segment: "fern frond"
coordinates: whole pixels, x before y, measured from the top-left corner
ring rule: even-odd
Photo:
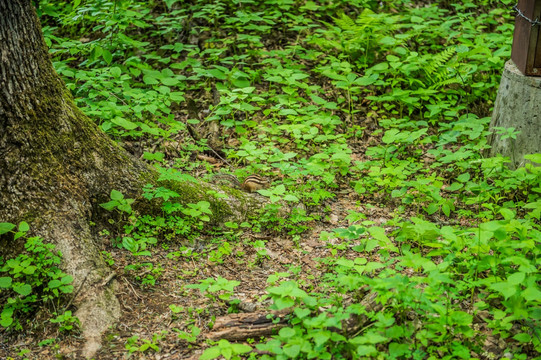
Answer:
[[[425,65],[424,70],[427,77],[430,81],[430,85],[432,86],[436,84],[441,83],[449,79],[449,73],[448,67],[450,66],[449,61],[455,54],[457,48],[453,47],[449,47],[434,56],[433,55],[431,60]]]
[[[460,83],[460,79],[456,76],[454,76],[454,77],[438,81],[438,82],[430,86],[430,89],[439,89],[446,86],[453,84]]]
[[[343,13],[340,18],[334,18],[336,26],[337,25],[341,29],[345,31],[348,31],[357,32],[359,27],[356,25],[355,21]]]

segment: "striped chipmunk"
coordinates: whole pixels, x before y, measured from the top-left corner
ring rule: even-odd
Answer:
[[[229,174],[216,174],[211,178],[224,178],[232,182],[235,187],[251,193],[268,187],[270,183],[267,179],[255,174],[247,176],[242,183],[239,180],[236,176]]]

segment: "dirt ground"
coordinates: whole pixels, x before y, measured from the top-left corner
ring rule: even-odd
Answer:
[[[207,254],[219,246],[208,239],[198,239],[193,250],[204,254],[199,256],[170,256],[186,246],[172,240],[162,246],[152,248],[152,256],[134,258],[128,251],[111,247],[103,248],[112,255],[118,297],[123,310],[121,320],[103,337],[103,347],[94,359],[109,360],[125,358],[136,359],[197,359],[208,345],[205,341],[212,332],[211,325],[217,317],[228,316],[229,302],[203,296],[198,289],[184,289],[185,285],[198,283],[203,279],[220,277],[241,282],[234,290],[234,297],[240,301],[240,312],[253,311],[265,311],[271,300],[263,298],[269,285],[266,281],[271,274],[289,271],[302,284],[317,291],[319,281],[325,272],[325,266],[318,259],[332,256],[331,243],[320,240],[320,232],[349,226],[345,218],[350,210],[360,211],[370,215],[367,220],[383,223],[392,217],[387,211],[373,207],[366,208],[359,204],[359,196],[354,192],[344,187],[337,198],[326,202],[322,207],[327,209],[321,221],[308,224],[310,229],[294,241],[290,236],[267,232],[258,233],[244,232],[237,243],[231,242],[231,254],[212,262]],[[55,332],[44,322],[45,326],[36,326],[34,331],[17,337],[5,336],[0,343],[0,358],[35,359],[78,359],[83,340],[75,335],[68,336]],[[153,269],[163,269],[160,274],[152,273],[156,280],[155,285],[142,285],[141,279],[152,272],[148,267],[126,272],[126,265],[137,263],[152,263]],[[190,342],[179,338],[179,331],[188,332],[193,324],[202,330],[196,341]],[[256,240],[265,240],[267,256],[259,256],[251,243]],[[127,346],[134,337],[132,349],[139,349],[146,343],[153,343],[159,351],[149,348],[145,352],[136,351],[130,352]],[[359,254],[347,248],[338,252],[338,256],[354,257]],[[37,344],[47,339],[57,339],[54,343],[44,346]],[[183,308],[176,314],[170,309],[171,305]]]

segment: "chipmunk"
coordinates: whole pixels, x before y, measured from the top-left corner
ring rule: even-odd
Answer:
[[[226,178],[232,182],[236,188],[239,188],[247,192],[251,193],[261,189],[267,188],[269,184],[268,180],[258,175],[253,174],[246,177],[244,181],[241,183],[236,176],[228,174],[218,174],[213,176],[213,178]]]

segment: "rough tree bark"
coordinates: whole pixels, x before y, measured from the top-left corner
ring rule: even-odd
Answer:
[[[110,270],[101,257],[89,223],[97,219],[103,210],[97,205],[109,200],[110,191],[115,188],[133,199],[145,183],[156,183],[157,175],[153,169],[131,156],[99,130],[97,126],[76,107],[70,94],[52,66],[36,12],[29,0],[0,0],[0,222],[18,223],[23,220],[31,223],[32,235],[40,235],[47,241],[54,242],[63,255],[64,270],[74,276],[74,289],[82,288],[73,303],[78,309],[75,315],[81,320],[86,345],[79,356],[90,357],[99,349],[101,335],[120,317],[120,306],[114,293]],[[218,201],[207,193],[208,187],[203,184],[174,184],[176,192],[182,195],[181,202],[195,202],[205,200],[210,201],[214,222],[230,218],[242,219],[265,202],[232,190],[228,199]],[[16,245],[0,235],[0,256],[16,251]]]
[[[77,314],[83,325],[83,334],[87,341],[82,355],[91,356],[98,348],[100,335],[119,317],[120,307],[110,284],[103,283],[110,271],[100,256],[89,228],[89,220],[97,204],[107,199],[107,195],[113,188],[131,195],[153,174],[144,164],[133,159],[106,136],[75,106],[70,94],[52,67],[36,13],[29,0],[0,0],[0,205],[0,221],[17,222],[24,220],[30,222],[34,232],[55,243],[64,256],[66,271],[74,276],[75,289],[85,280],[83,290],[76,299]],[[0,250],[13,247],[5,242],[0,245]]]

